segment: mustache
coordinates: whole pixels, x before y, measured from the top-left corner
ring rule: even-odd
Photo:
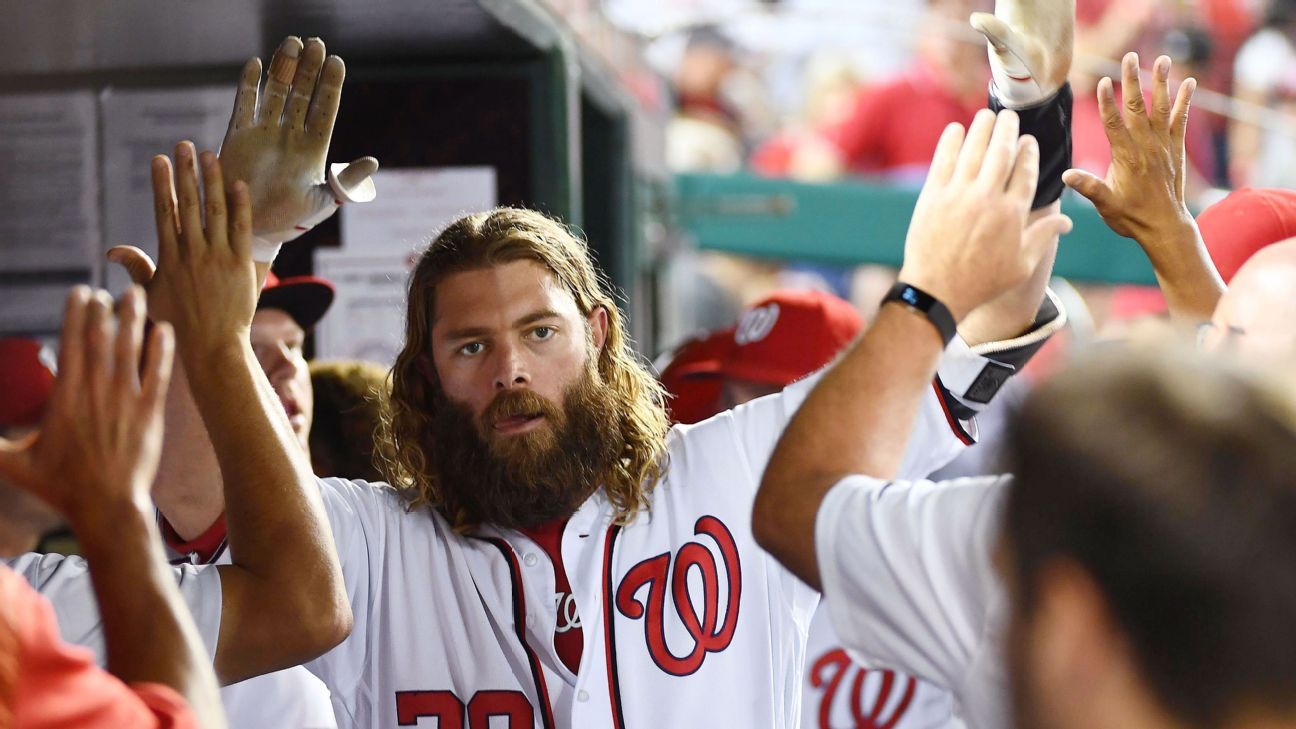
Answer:
[[[550,420],[557,420],[561,413],[559,407],[547,399],[528,390],[512,390],[499,393],[484,410],[481,418],[488,427],[501,420],[518,416],[542,416]]]

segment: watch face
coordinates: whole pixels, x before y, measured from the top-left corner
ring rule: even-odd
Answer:
[[[901,298],[910,305],[917,307],[919,304],[917,290],[911,287],[906,287],[901,294]]]

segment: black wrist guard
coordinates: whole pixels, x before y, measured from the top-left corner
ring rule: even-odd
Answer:
[[[1033,135],[1037,140],[1040,152],[1040,164],[1039,177],[1032,210],[1043,208],[1059,200],[1064,186],[1061,176],[1072,165],[1072,148],[1071,125],[1073,96],[1070,85],[1066,83],[1049,99],[1033,106],[1015,110],[1020,117],[1020,135]],[[1006,108],[991,92],[988,99],[988,108],[997,113]]]

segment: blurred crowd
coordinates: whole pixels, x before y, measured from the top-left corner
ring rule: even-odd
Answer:
[[[675,49],[660,62],[675,90],[675,115],[667,131],[668,161],[675,171],[725,174],[739,172],[811,182],[864,179],[915,190],[923,182],[941,130],[950,122],[968,123],[985,102],[989,80],[984,38],[967,27],[970,14],[994,7],[985,0],[919,0],[907,3],[864,3],[847,10],[834,3],[784,2],[770,6],[775,26],[792,35],[798,17],[817,19],[819,32],[839,15],[845,28],[814,43],[772,46],[769,36],[780,31],[751,32],[739,21],[694,27],[665,42]],[[1285,0],[1078,0],[1071,84],[1074,95],[1072,134],[1074,166],[1102,177],[1110,163],[1110,151],[1095,96],[1097,79],[1117,72],[1122,54],[1134,50],[1147,62],[1163,54],[1173,59],[1174,81],[1193,76],[1199,82],[1186,144],[1188,159],[1186,193],[1190,208],[1202,210],[1239,188],[1296,189],[1296,2]],[[720,320],[779,288],[811,288],[850,299],[866,317],[895,275],[893,270],[871,265],[844,268],[801,261],[769,261],[715,253],[677,256],[668,285],[673,295],[689,302],[678,316],[665,318],[666,345],[679,342],[698,330],[719,326]],[[1158,294],[1147,287],[1058,284],[1075,295],[1072,321],[1085,332],[1121,326],[1132,314],[1157,309]]]
[[[966,124],[984,103],[989,79],[982,37],[966,28],[971,13],[993,9],[985,0],[928,0],[904,13],[876,8],[873,32],[886,32],[907,40],[908,55],[888,53],[884,64],[854,48],[827,43],[791,51],[772,49],[723,23],[692,28],[670,42],[681,47],[663,62],[675,90],[676,116],[669,134],[669,161],[676,171],[734,172],[747,169],[759,175],[817,181],[859,176],[915,186],[921,183],[941,129],[952,120]],[[1112,74],[1124,52],[1137,51],[1144,60],[1169,55],[1178,78],[1195,77],[1200,84],[1189,151],[1195,200],[1212,201],[1211,188],[1296,186],[1296,111],[1291,106],[1296,82],[1296,4],[1285,0],[1126,0],[1078,0],[1072,84],[1075,96],[1073,136],[1075,165],[1102,174],[1110,159],[1093,93],[1098,78]],[[774,7],[794,20],[806,3],[779,3]],[[794,93],[780,93],[789,75],[797,77]]]

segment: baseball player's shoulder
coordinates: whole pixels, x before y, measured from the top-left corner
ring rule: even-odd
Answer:
[[[366,529],[376,526],[389,530],[429,529],[440,532],[453,532],[450,526],[435,510],[424,507],[411,509],[409,499],[389,483],[331,478],[317,479],[329,516],[337,529],[337,521],[358,520]]]
[[[60,554],[25,553],[11,558],[6,558],[0,561],[22,577],[41,593],[45,592],[54,585],[71,580],[78,581],[89,572],[85,559],[77,556],[67,556]]]

